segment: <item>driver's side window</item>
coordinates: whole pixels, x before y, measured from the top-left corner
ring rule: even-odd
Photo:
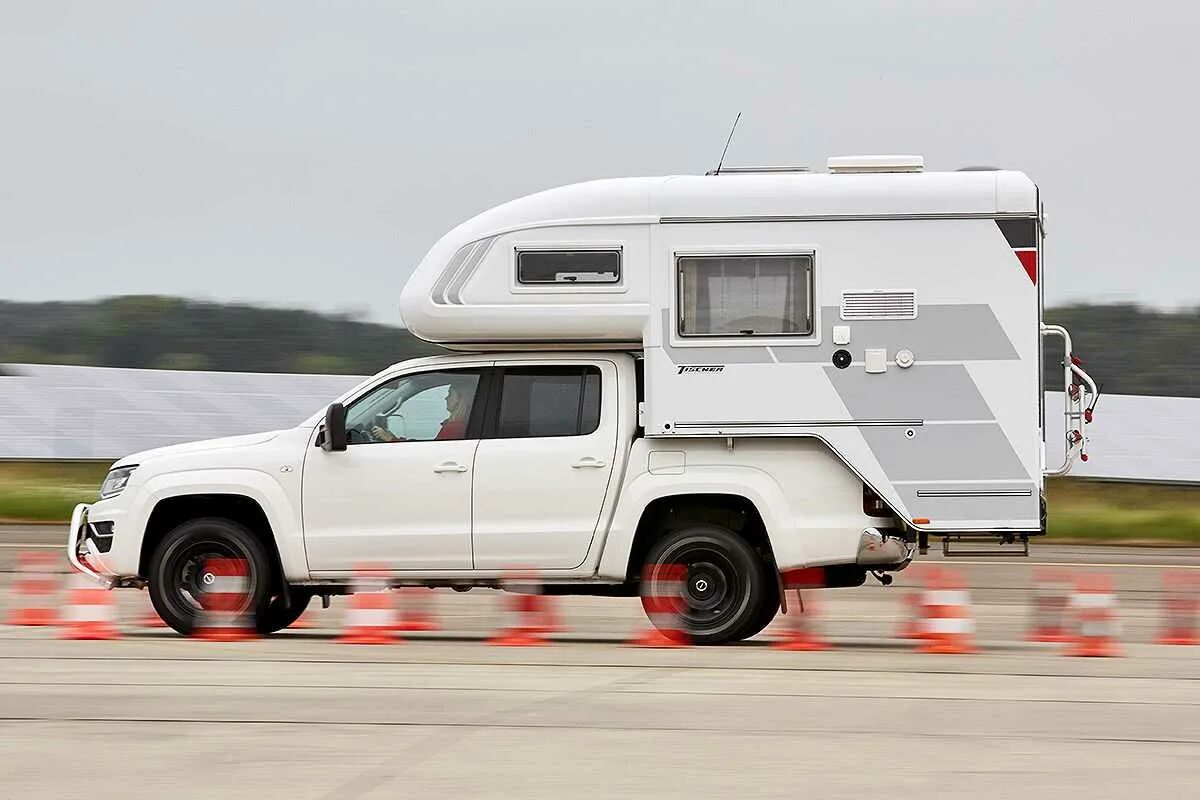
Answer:
[[[347,409],[346,423],[348,444],[358,444],[465,439],[481,376],[480,370],[455,370],[410,374],[381,384],[354,401]]]

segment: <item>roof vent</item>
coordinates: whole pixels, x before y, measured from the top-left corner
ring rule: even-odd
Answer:
[[[910,173],[924,171],[924,161],[922,156],[914,155],[867,155],[855,156],[830,157],[827,162],[827,168],[830,173],[841,174],[868,173]]]

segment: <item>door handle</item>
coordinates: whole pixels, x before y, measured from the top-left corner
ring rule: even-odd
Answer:
[[[433,470],[436,473],[464,473],[468,471],[468,467],[462,464],[456,462],[448,461],[449,462],[444,462],[434,467]]]
[[[590,468],[602,468],[608,465],[606,462],[589,456],[590,457],[583,457],[570,466],[575,469]]]

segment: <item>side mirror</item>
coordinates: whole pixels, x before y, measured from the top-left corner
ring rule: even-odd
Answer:
[[[325,452],[345,451],[347,447],[346,418],[345,407],[340,403],[333,403],[327,408],[323,433],[319,440],[320,445]]]

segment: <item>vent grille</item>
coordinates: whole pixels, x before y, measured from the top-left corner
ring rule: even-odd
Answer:
[[[914,291],[909,290],[895,291],[865,291],[843,292],[841,306],[841,319],[846,320],[899,319],[914,319],[917,315],[917,308]]]

